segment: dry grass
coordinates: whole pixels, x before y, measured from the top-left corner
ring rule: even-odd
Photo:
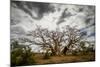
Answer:
[[[61,63],[65,63],[78,62],[84,62],[91,61],[95,61],[95,54],[93,53],[88,54],[83,55],[81,54],[77,55],[73,55],[59,56],[50,56],[50,58],[48,59],[43,59],[43,56],[40,54],[35,54],[35,58],[34,56],[36,64],[36,65],[39,64],[52,64]]]

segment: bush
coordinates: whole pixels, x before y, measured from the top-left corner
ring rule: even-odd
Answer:
[[[35,63],[34,58],[34,54],[31,50],[31,48],[26,46],[27,47],[18,47],[21,45],[17,44],[17,48],[14,48],[11,52],[11,66],[19,66],[26,65],[30,65]],[[14,42],[13,44],[15,44]]]
[[[22,54],[22,50],[21,49],[17,49],[11,52],[11,65],[15,65],[13,66],[17,65],[21,65],[23,60]]]
[[[13,66],[17,66],[21,65],[19,66],[23,65],[27,65],[34,64],[35,63],[34,58],[33,54],[32,56],[33,53],[31,52],[25,53],[27,52],[23,53],[23,51],[21,54],[21,51],[17,50],[11,53],[11,65]]]

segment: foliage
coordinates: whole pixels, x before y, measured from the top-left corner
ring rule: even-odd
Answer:
[[[12,51],[11,52],[11,65],[14,66],[18,66],[21,65],[19,66],[24,65],[34,64],[35,63],[34,58],[34,54],[35,53],[31,52],[31,48],[28,46],[20,47],[23,45],[19,45],[17,41],[14,41],[12,44],[13,48],[14,47]],[[17,47],[16,45],[17,43]]]

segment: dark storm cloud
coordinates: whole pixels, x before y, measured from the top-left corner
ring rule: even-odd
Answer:
[[[92,13],[90,12],[94,13],[95,11],[95,6],[90,5],[92,6],[87,5],[89,6],[85,5],[83,6],[81,5],[77,7],[79,9],[76,11],[80,12],[84,12],[84,11],[88,12]]]
[[[90,38],[88,37],[95,37],[95,23],[93,23],[89,25],[84,28],[80,29],[81,35],[84,39],[84,37]]]
[[[91,24],[93,21],[94,23],[95,15],[95,6],[79,6],[78,12],[83,12],[86,16],[85,20],[84,18],[86,24],[90,24],[89,23]]]
[[[89,35],[88,36],[88,37],[95,36],[95,33],[94,32]]]
[[[82,12],[84,8],[79,8],[79,10],[77,11]]]
[[[41,19],[45,13],[48,14],[50,12],[54,12],[54,10],[55,12],[54,7],[50,6],[50,4],[48,3],[44,3],[36,2],[32,2],[18,1],[12,1],[11,6],[15,7],[16,8],[20,8],[21,9],[28,14],[33,18],[36,19]],[[35,10],[36,7],[38,10],[36,13],[37,15],[37,17],[34,16],[31,11],[34,10]],[[16,4],[17,7],[13,6],[13,4]]]
[[[86,24],[93,23],[91,22],[95,22],[94,18],[86,18],[85,21]]]
[[[59,18],[62,19],[66,17],[68,16],[66,15],[70,16],[70,13],[66,14],[66,11],[69,9],[66,8],[62,13],[61,17]]]
[[[21,22],[19,21],[21,20],[12,19],[11,17],[11,25],[15,25]]]
[[[62,14],[59,19],[57,23],[58,26],[59,24],[64,22],[65,20],[63,19],[68,18],[75,15],[77,14],[72,14],[68,9],[67,7],[62,13]]]
[[[66,15],[66,11],[69,9],[66,8],[62,13],[62,14],[59,19],[57,23],[57,25],[58,25],[66,20],[63,19],[67,17],[68,17],[72,14],[68,13]]]
[[[88,24],[91,20],[91,18],[86,18],[86,23]]]
[[[62,23],[66,21],[64,19],[60,19],[57,23],[57,25],[61,24]]]
[[[82,37],[87,36],[87,31],[83,31],[80,33]]]
[[[88,10],[89,10],[87,14],[87,18],[85,19],[85,23],[87,24],[91,23],[90,24],[94,22],[95,22],[95,7],[91,6],[88,6]]]
[[[95,23],[93,23],[79,30],[81,31],[85,31],[89,28],[95,26]],[[87,30],[87,32],[88,32],[88,31]]]

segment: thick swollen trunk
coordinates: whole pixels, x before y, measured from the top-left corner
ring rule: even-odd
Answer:
[[[60,53],[53,51],[52,50],[52,55],[55,56],[61,55],[60,54]]]
[[[60,55],[60,49],[56,48],[58,49],[52,49],[51,52],[52,50],[52,55],[56,56],[54,55]]]

